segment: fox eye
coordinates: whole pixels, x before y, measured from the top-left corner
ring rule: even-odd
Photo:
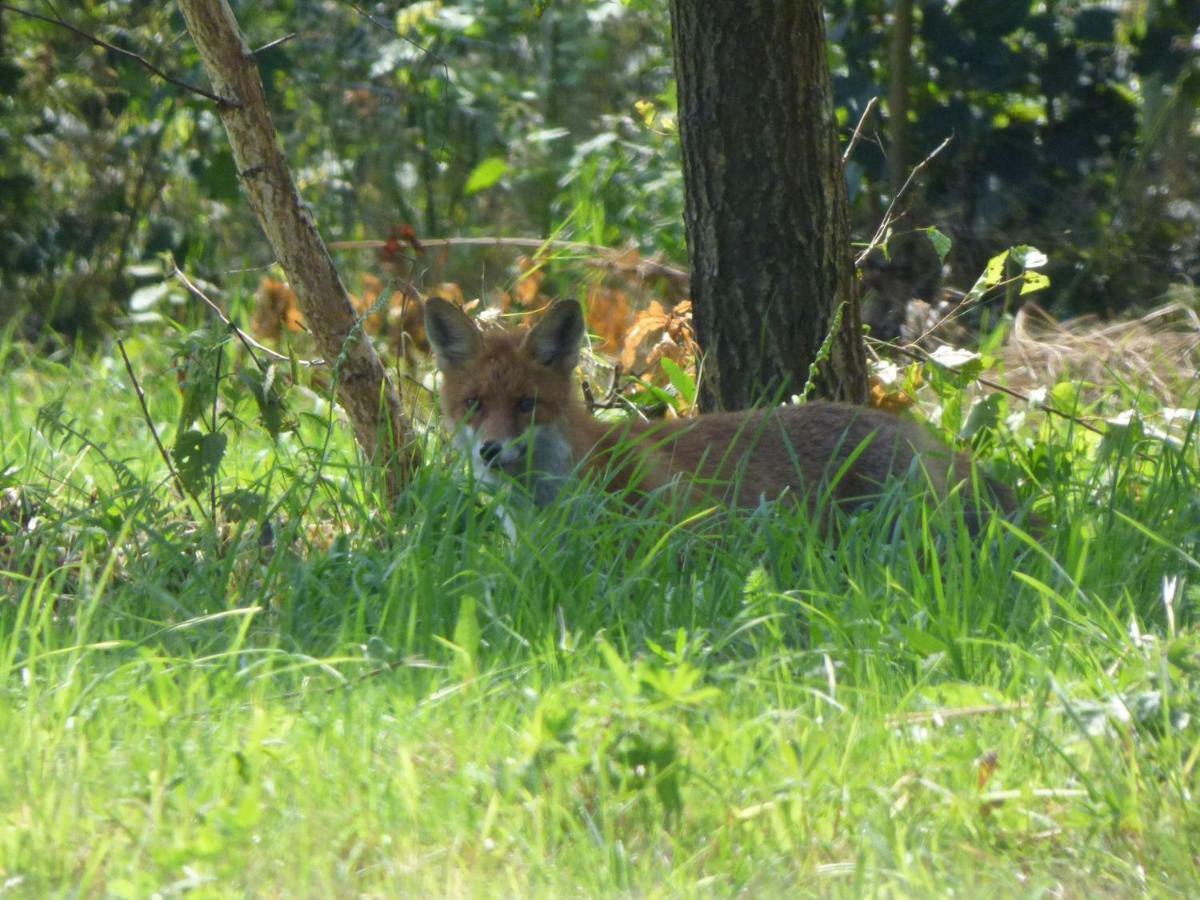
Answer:
[[[482,412],[483,407],[483,403],[481,399],[472,395],[464,400],[465,414],[472,415]]]
[[[523,397],[517,401],[516,408],[518,413],[525,414],[533,413],[536,404],[534,398],[530,397]]]

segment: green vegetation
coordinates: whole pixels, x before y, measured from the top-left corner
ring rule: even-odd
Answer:
[[[666,0],[443,0],[398,4],[280,0],[234,4],[261,71],[282,144],[327,240],[385,239],[396,226],[411,225],[422,240],[460,235],[556,236],[685,260],[675,95]],[[1003,247],[1032,242],[1050,256],[1059,312],[1116,312],[1156,305],[1171,285],[1200,279],[1200,134],[1200,55],[1193,44],[1200,18],[1194,0],[1033,2],[1029,0],[916,0],[910,67],[895,94],[907,99],[905,159],[913,166],[949,137],[952,142],[907,190],[893,237],[936,225],[954,240],[947,284],[961,288]],[[188,271],[231,290],[255,283],[271,260],[240,191],[221,123],[207,102],[150,76],[138,65],[59,27],[0,11],[0,297],[0,323],[19,312],[30,334],[50,325],[75,335],[130,310],[130,298],[146,278],[135,265],[170,250]],[[872,97],[882,101],[866,122],[847,170],[856,240],[870,240],[896,192],[886,173],[892,84],[901,78],[888,60],[894,0],[827,0],[834,88],[845,144]],[[73,25],[135,52],[192,84],[207,83],[175,5],[137,0],[80,0],[59,12]],[[459,250],[425,255],[403,274],[426,286],[452,280],[483,296],[512,273],[513,254]],[[897,243],[881,295],[886,305],[936,297],[942,268],[922,240],[905,252]],[[338,260],[350,282],[375,262],[348,250]],[[871,317],[878,336],[895,336],[883,314]]]
[[[1194,3],[828,0],[831,58],[844,141],[877,95],[847,169],[856,237],[881,236],[862,273],[877,338],[898,331],[914,296],[929,302],[911,337],[964,317],[984,322],[979,354],[941,345],[924,363],[884,362],[876,403],[921,402],[948,439],[971,448],[1047,525],[1036,533],[998,518],[971,538],[957,496],[931,509],[917,485],[900,485],[828,536],[795,509],[635,511],[582,485],[541,515],[516,504],[517,539],[504,535],[496,496],[474,483],[436,432],[410,295],[439,292],[521,310],[560,294],[588,300],[590,327],[636,379],[632,402],[685,414],[697,392],[685,255],[667,4],[658,0],[435,0],[404,4],[283,1],[237,5],[298,182],[356,295],[368,335],[389,349],[425,442],[425,464],[393,504],[332,405],[328,370],[308,367],[286,286],[259,281],[278,272],[244,202],[218,116],[204,103],[65,29],[0,10],[0,894],[113,896],[672,895],[1200,895],[1200,628],[1200,461],[1195,339],[1132,324],[1090,338],[1063,324],[1042,347],[1022,296],[1052,283],[1059,312],[1136,310],[1168,296],[1193,324],[1200,245],[1197,16]],[[205,80],[173,3],[83,0],[56,6],[74,24],[198,84]],[[888,118],[904,97],[909,169],[952,133],[954,142],[915,179],[889,232]],[[285,352],[274,368],[256,360],[171,277],[171,256],[240,324]],[[557,237],[552,257],[438,243],[459,236]],[[908,73],[890,71],[888,32],[899,8],[914,12]],[[1026,394],[976,396],[979,376],[997,371]],[[938,306],[943,281],[971,289],[963,305]],[[369,264],[358,242],[393,239]]]
[[[429,439],[432,460],[393,510],[362,485],[371,482],[326,404],[294,387],[295,428],[273,441],[258,425],[253,390],[223,390],[217,426],[235,436],[219,466],[194,485],[198,502],[177,499],[118,354],[77,350],[46,358],[9,339],[0,352],[0,734],[0,882],[24,896],[61,892],[133,896],[198,887],[206,894],[478,894],[819,892],[1012,893],[1194,894],[1197,888],[1200,639],[1194,617],[1200,535],[1195,424],[1151,436],[1164,422],[1152,404],[1104,441],[1063,421],[981,429],[982,450],[1025,472],[1023,494],[1051,524],[1040,541],[998,520],[975,542],[957,524],[955,506],[932,512],[899,488],[874,511],[844,522],[836,543],[786,508],[735,515],[715,511],[685,523],[629,512],[581,491],[545,517],[519,514],[520,539],[505,539],[493,506]],[[169,445],[186,403],[167,341],[135,337],[128,347],[153,420]],[[223,371],[238,372],[240,348],[226,344]],[[200,410],[194,427],[209,434],[212,410]]]

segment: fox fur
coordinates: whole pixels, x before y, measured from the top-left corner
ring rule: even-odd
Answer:
[[[823,499],[847,510],[878,496],[889,481],[912,474],[924,479],[937,499],[962,482],[969,498],[981,489],[1007,512],[1015,506],[1010,491],[987,478],[973,478],[970,458],[945,446],[918,424],[883,411],[832,402],[813,402],[652,423],[637,421],[615,424],[598,420],[588,410],[574,376],[586,327],[580,306],[574,301],[558,301],[531,330],[483,329],[455,305],[435,297],[426,302],[426,331],[442,375],[441,400],[445,423],[482,481],[495,483],[509,477],[525,485],[538,505],[550,504],[567,478],[595,474],[609,490],[641,496],[663,491],[682,495],[687,502],[713,502],[752,507],[763,501],[789,497],[816,512]],[[967,503],[972,529],[976,504]]]

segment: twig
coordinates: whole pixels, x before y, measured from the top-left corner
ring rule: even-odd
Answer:
[[[218,433],[218,402],[220,395],[219,389],[224,352],[224,343],[220,343],[217,348],[212,407],[212,421],[211,430],[213,434]],[[214,523],[217,519],[217,466],[214,466],[210,476],[210,488],[211,518]]]
[[[182,499],[186,499],[185,489],[181,478],[175,468],[172,461],[161,440],[150,414],[143,390],[135,374],[122,340],[118,336],[117,341],[119,350],[123,358],[126,369],[140,403],[145,421],[148,426],[158,450],[172,477],[176,494]]]
[[[25,17],[61,27],[94,44],[136,62],[158,77],[177,87],[204,97],[224,107],[241,108],[242,104],[238,101],[225,98],[199,87],[172,77],[137,53],[115,45],[71,25],[56,14],[55,17],[46,16],[6,3],[0,3],[0,10],[6,10]]]
[[[868,117],[872,113],[878,102],[878,96],[873,96],[867,103],[842,157],[843,166],[847,163],[855,147],[861,136],[861,132]]]
[[[251,51],[252,55],[257,55],[290,41],[296,37],[296,33],[292,32],[269,42],[256,49]]]
[[[887,717],[886,724],[890,726],[921,724],[936,721],[947,721],[953,719],[1013,713],[1029,708],[1030,704],[1023,702],[1016,703],[983,705],[897,714]]]
[[[327,362],[322,359],[311,360],[291,357],[274,350],[255,340],[234,324],[219,306],[212,300],[179,269],[177,265],[173,264],[175,276],[184,283],[190,292],[203,301],[232,332],[237,336],[260,370],[265,372],[266,368],[254,353],[255,349],[274,361],[292,363],[308,368],[327,367]],[[433,390],[407,373],[400,373],[405,380],[414,386],[432,395]]]
[[[512,247],[539,250],[545,248],[568,250],[599,256],[612,257],[619,255],[621,250],[588,243],[551,239],[512,237],[458,237],[437,239],[421,239],[421,245],[426,248],[468,246]],[[690,274],[681,268],[651,259],[641,258],[634,268],[640,275],[657,275],[671,279],[686,285],[690,280]],[[388,241],[377,240],[365,240],[330,242],[330,250],[377,249],[387,246]],[[609,265],[616,265],[616,260],[608,259]]]
[[[1071,421],[1083,428],[1101,436],[1105,435],[1104,431],[1094,426],[1075,415],[1063,411],[1043,402],[1035,402],[1027,395],[1017,390],[983,377],[977,377],[977,381],[984,386],[1011,396],[1046,412]],[[880,340],[868,338],[869,343],[892,350],[919,362],[932,362],[932,356],[919,347],[915,350]]]
[[[861,265],[872,250],[879,246],[882,239],[893,222],[892,214],[898,202],[907,190],[915,178],[952,140],[954,136],[948,136],[928,155],[910,171],[909,175],[900,189],[892,199],[876,232],[867,246],[856,259],[856,265]]]
[[[214,301],[189,279],[185,273],[173,262],[174,274],[187,288],[191,293],[207,304],[224,324],[233,331],[246,348],[261,371],[266,369],[254,354],[255,348],[276,361],[292,363],[294,361],[299,365],[307,367],[323,367],[328,364],[322,359],[312,360],[296,359],[280,353],[256,341],[235,325]]]

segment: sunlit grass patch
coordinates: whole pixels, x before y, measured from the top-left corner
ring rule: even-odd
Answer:
[[[1189,893],[1197,882],[1195,806],[1200,649],[1195,623],[1198,524],[1195,445],[1132,432],[1103,451],[1056,427],[996,437],[1029,460],[1037,481],[1021,494],[1048,523],[1044,535],[998,518],[970,537],[957,496],[934,508],[914,484],[827,530],[785,503],[737,514],[715,509],[683,524],[668,506],[633,509],[581,487],[543,513],[516,507],[517,540],[506,537],[493,496],[436,455],[392,509],[373,494],[345,434],[314,399],[297,404],[301,431],[273,440],[258,428],[234,429],[212,493],[177,496],[120,366],[104,355],[40,364],[9,346],[0,398],[0,591],[0,878],[19,893],[87,892],[134,896],[193,887],[211,892],[492,894],[808,892],[983,893]],[[151,342],[129,344],[154,419],[169,442],[180,405],[170,357]],[[218,501],[239,489],[262,493],[264,504],[233,518]],[[251,422],[253,401],[232,397],[224,408]]]

